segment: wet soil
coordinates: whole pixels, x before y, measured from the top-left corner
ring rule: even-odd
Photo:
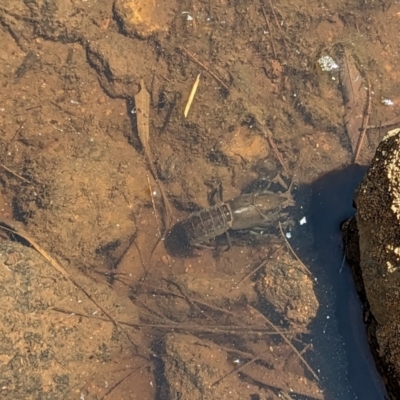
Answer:
[[[317,259],[312,228],[298,224],[308,209],[314,180],[352,163],[353,155],[344,117],[343,97],[339,71],[323,72],[317,61],[326,54],[337,60],[350,53],[365,85],[368,79],[372,87],[370,125],[380,126],[397,120],[400,111],[397,31],[400,7],[396,2],[366,1],[338,1],[333,4],[317,1],[258,4],[244,1],[192,2],[66,1],[0,1],[0,176],[2,217],[22,222],[26,231],[73,276],[82,276],[132,302],[136,311],[124,321],[138,324],[132,330],[141,337],[136,347],[128,344],[133,374],[122,378],[120,364],[125,362],[126,353],[111,365],[97,364],[93,387],[85,393],[88,398],[178,398],[180,392],[171,382],[192,377],[191,386],[186,382],[180,386],[211,396],[223,396],[212,384],[248,361],[242,370],[221,380],[224,389],[229,383],[241,398],[290,398],[292,387],[301,398],[335,398],[335,390],[354,400],[344,352],[320,371],[321,355],[313,349],[312,323],[328,302],[307,260]],[[312,274],[294,257],[275,221],[265,236],[247,232],[232,235],[233,247],[226,253],[223,239],[207,243],[211,248],[194,249],[190,257],[167,253],[160,238],[165,232],[165,220],[171,225],[193,212],[209,206],[215,181],[222,184],[225,199],[232,199],[256,178],[272,181],[278,174],[281,179],[273,190],[283,192],[292,179],[296,206],[278,220],[294,239],[296,249],[310,249],[302,255]],[[150,145],[156,173],[152,173],[137,132],[137,112],[134,100],[142,79],[150,95]],[[369,129],[358,162],[368,164],[385,128]],[[200,84],[187,118],[182,115],[193,84],[200,72]],[[173,212],[167,219],[158,182],[164,186]],[[338,386],[326,384],[333,372],[341,375]],[[90,334],[81,333],[82,347],[92,341]],[[224,355],[208,364],[209,355],[221,351]],[[199,371],[191,363],[190,354],[199,359]],[[19,282],[12,283],[16,294],[22,289]],[[270,333],[276,329],[285,332],[277,338]],[[104,306],[111,304],[106,295],[100,298]],[[76,303],[67,307],[68,312],[77,312]],[[110,386],[98,391],[105,378]],[[366,91],[355,94],[364,102]],[[324,224],[324,215],[314,225]],[[251,274],[265,260],[270,261]],[[66,349],[74,350],[73,340]]]

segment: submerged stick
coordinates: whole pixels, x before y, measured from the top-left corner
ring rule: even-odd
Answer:
[[[266,264],[267,260],[262,261],[257,267],[248,273],[243,276],[236,285],[236,287],[238,286],[247,279],[258,271]]]
[[[172,209],[165,191],[163,184],[158,179],[152,156],[150,145],[149,116],[150,102],[150,96],[146,88],[143,79],[140,82],[141,89],[139,93],[134,96],[137,118],[137,128],[140,141],[143,147],[148,167],[160,190],[165,210],[164,227],[165,234],[169,227],[171,221]]]
[[[283,35],[283,33],[281,25],[278,20],[277,15],[276,15],[274,7],[272,3],[272,0],[269,0],[270,6],[275,20],[276,24],[282,35]]]
[[[126,380],[136,372],[143,368],[145,368],[145,364],[141,366],[137,367],[131,371],[122,378],[111,387],[100,399],[100,400],[104,400],[107,397],[119,386]]]
[[[161,231],[160,226],[157,215],[157,212],[154,199],[153,192],[150,181],[149,175],[147,175],[147,180],[150,194],[152,203],[153,210],[155,217],[156,222],[159,235],[160,239],[161,237]]]
[[[281,336],[286,343],[290,346],[292,350],[299,358],[316,380],[319,381],[319,377],[318,376],[312,368],[304,358],[287,337],[286,337],[284,333],[280,333]],[[258,310],[252,306],[248,304],[248,308],[252,310],[258,314],[277,332],[279,331],[277,327],[263,314]]]
[[[259,326],[254,325],[252,326],[220,325],[188,325],[176,323],[177,324],[159,324],[126,322],[117,320],[119,324],[135,328],[147,328],[160,329],[170,331],[186,331],[216,333],[222,333],[226,334],[233,333],[237,334],[240,333],[246,334],[247,333],[254,333],[275,336],[285,334],[305,334],[309,331],[301,330],[284,331],[274,330],[272,331],[263,325]],[[91,319],[96,319],[108,322],[113,322],[108,319],[97,315],[89,315],[68,310],[57,307],[52,307],[51,310],[72,316],[81,317]]]
[[[243,370],[245,367],[253,363],[258,360],[259,360],[259,356],[254,356],[254,357],[242,365],[235,369],[227,373],[217,380],[211,384],[211,386],[215,386],[221,382],[228,377]]]
[[[274,42],[271,28],[268,17],[266,13],[265,9],[262,5],[261,8],[264,18],[266,22],[267,28],[270,34],[271,39],[271,43],[275,59],[277,59],[277,54]]]
[[[400,124],[400,118],[398,117],[397,117],[393,119],[382,123],[378,125],[370,125],[365,128],[368,130],[375,129],[379,129],[392,127]]]
[[[25,178],[15,172],[11,170],[3,164],[0,164],[0,166],[8,172],[15,176],[16,177],[26,182],[27,183],[32,183],[27,179]]]
[[[168,290],[148,285],[145,285],[145,289],[148,289],[147,293],[154,295],[167,296],[171,296],[180,298],[185,299],[185,296],[182,294],[178,294]],[[206,307],[212,310],[232,316],[235,316],[232,312],[203,301],[196,299],[191,299],[193,302],[198,304],[201,306]]]
[[[261,123],[257,120],[259,128],[268,142],[275,156],[281,165],[285,173],[285,174],[289,174],[288,169],[279,150],[276,145],[271,132],[268,128],[263,127]]]
[[[184,112],[184,116],[186,119],[189,112],[191,106],[195,95],[199,84],[201,74],[199,73],[194,83],[185,108]]]
[[[279,223],[278,223],[281,234],[288,248],[293,255],[296,259],[310,276],[312,276],[311,272],[305,265],[302,261],[297,255],[287,239],[283,231],[282,226],[280,221]]]
[[[363,123],[364,101],[360,94],[362,93],[364,84],[363,83],[362,75],[358,69],[353,56],[345,50],[343,53],[341,60],[340,79],[342,89],[344,108],[345,106],[345,115],[344,122],[350,142],[353,155],[356,153],[360,135],[360,129]]]
[[[371,85],[369,80],[367,78],[367,85],[368,83],[367,92],[367,96],[366,105],[363,116],[361,129],[355,151],[354,156],[354,160],[352,162],[357,163],[362,147],[364,139],[366,135],[366,132],[369,121],[369,119],[371,112]]]
[[[194,309],[201,315],[203,315],[209,320],[211,319],[207,314],[202,311],[186,293],[184,289],[176,282],[170,279],[163,279],[166,283],[170,284],[176,287],[183,297],[188,303]]]
[[[182,45],[181,49],[196,63],[200,66],[207,72],[222,86],[228,91],[229,91],[229,89],[227,85],[213,72],[202,63],[193,55],[184,47]]]
[[[149,114],[150,96],[146,88],[143,79],[140,82],[141,89],[138,94],[134,95],[135,104],[137,119],[137,125],[138,135],[146,156],[151,159],[151,151],[149,143]]]

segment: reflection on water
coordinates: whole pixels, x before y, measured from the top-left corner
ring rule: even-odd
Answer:
[[[372,358],[367,341],[366,328],[362,320],[362,310],[351,275],[349,268],[343,264],[343,250],[341,246],[340,223],[354,214],[352,203],[355,189],[367,170],[357,165],[353,165],[342,170],[329,173],[318,180],[312,185],[311,201],[308,218],[309,224],[312,231],[312,246],[311,254],[303,254],[307,259],[311,258],[310,265],[317,282],[316,286],[320,303],[320,311],[313,326],[315,348],[317,353],[324,385],[334,398],[343,400],[366,399],[376,400],[384,399],[385,390]]]

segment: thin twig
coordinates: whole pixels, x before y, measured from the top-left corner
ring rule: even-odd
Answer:
[[[11,142],[13,142],[17,137],[21,130],[22,130],[23,126],[27,120],[27,118],[25,118],[20,124],[17,129],[10,141]]]
[[[272,0],[269,0],[270,6],[275,20],[276,24],[282,35],[283,35],[282,27],[281,26],[277,18],[277,16],[275,12],[274,7],[272,3]]]
[[[311,347],[312,346],[311,343],[308,343],[300,352],[301,355],[306,353]]]
[[[243,281],[247,280],[247,279],[258,271],[266,264],[267,260],[265,260],[259,264],[257,267],[242,277],[236,285],[236,287],[240,285]]]
[[[137,298],[135,299],[135,303],[138,307],[140,305],[141,307],[149,312],[148,317],[141,309],[141,317],[142,317],[146,320],[148,320],[148,318],[152,318],[156,317],[159,321],[165,323],[167,320],[170,324],[175,322],[166,316],[158,312],[148,305],[144,303],[144,302]]]
[[[139,367],[138,367],[129,372],[129,373],[113,385],[101,398],[101,400],[103,400],[109,395],[120,385],[127,379],[131,376],[136,372],[141,369],[145,367],[144,365]]]
[[[160,73],[159,75],[166,81],[170,83],[171,83],[171,80],[167,78],[167,77]]]
[[[40,103],[39,105],[33,106],[25,109],[25,111],[30,111],[34,109],[41,108],[42,106]]]
[[[281,333],[281,336],[286,343],[291,347],[292,351],[296,354],[316,380],[319,381],[319,378],[312,368],[300,353],[294,346],[291,342],[285,335],[285,334]],[[263,314],[258,310],[252,306],[248,304],[248,308],[252,310],[261,316],[276,332],[278,332],[278,328]]]
[[[368,83],[367,91],[367,95],[366,106],[364,112],[361,129],[354,156],[354,158],[353,163],[357,163],[362,147],[364,139],[366,135],[366,132],[369,121],[369,119],[371,112],[371,85],[369,80],[367,78],[367,85]]]
[[[272,134],[270,130],[263,127],[259,121],[258,120],[258,124],[259,128],[267,140],[275,155],[275,156],[281,165],[286,175],[287,173],[288,175],[288,170],[281,154],[274,141]]]
[[[374,129],[379,129],[392,127],[400,124],[400,118],[397,117],[393,119],[384,123],[382,123],[378,125],[370,125],[366,127],[367,130]]]
[[[150,96],[146,88],[143,80],[140,81],[141,88],[140,92],[134,96],[135,103],[137,114],[137,128],[140,141],[143,147],[147,163],[151,173],[160,190],[166,213],[164,223],[165,234],[167,233],[172,217],[172,208],[162,182],[157,178],[157,174],[152,155],[150,145],[149,118]],[[157,246],[160,240],[160,237],[156,245]]]
[[[237,368],[227,373],[220,378],[214,382],[213,382],[211,386],[214,386],[218,384],[225,379],[231,375],[235,373],[237,373],[244,369],[247,366],[253,363],[258,360],[259,360],[259,356],[254,356],[253,358],[248,361]],[[263,354],[265,352],[264,350]]]
[[[307,272],[310,276],[312,275],[311,272],[305,265],[297,255],[287,239],[283,231],[283,229],[280,221],[279,223],[278,223],[281,234],[288,248],[293,255],[296,259]]]
[[[231,353],[236,355],[234,356],[240,356],[244,358],[249,358],[250,360],[253,356],[254,358],[254,353],[245,351],[242,351],[238,349],[225,346],[218,344],[219,349],[226,351],[227,353]]]
[[[239,326],[233,325],[229,326],[219,325],[197,325],[173,324],[160,324],[140,323],[118,321],[117,322],[122,325],[137,328],[147,328],[160,329],[170,331],[188,331],[199,332],[222,333],[226,334],[233,333],[260,333],[267,335],[275,336],[285,334],[305,334],[309,331],[302,330],[280,331],[272,331],[265,327],[265,325],[259,326],[254,325],[252,326]],[[108,322],[113,322],[108,319],[97,315],[88,315],[56,307],[53,307],[48,310],[62,313],[71,316],[81,317],[91,319],[96,319]]]
[[[154,199],[153,192],[150,181],[149,175],[147,173],[147,180],[151,197],[151,198],[153,209],[154,214],[157,226],[158,233],[160,238],[162,237],[161,230],[157,214],[157,212]]]
[[[222,86],[228,91],[229,91],[229,89],[227,85],[213,72],[202,63],[192,54],[188,51],[185,47],[181,46],[181,49],[195,62],[207,72]]]
[[[178,290],[188,303],[194,309],[201,315],[204,315],[207,319],[211,319],[208,315],[203,312],[192,300],[186,293],[182,287],[176,282],[172,280],[168,279],[164,279],[164,281],[176,287]]]
[[[30,181],[18,174],[11,170],[3,164],[0,164],[1,167],[16,177],[28,183],[31,183],[31,181]]]
[[[151,285],[145,285],[144,287],[150,290],[149,291],[148,293],[159,295],[162,296],[172,296],[184,299],[185,297],[181,294],[174,293],[174,292],[159,288],[150,286]],[[209,308],[212,310],[227,314],[231,316],[235,316],[233,315],[235,314],[230,311],[224,309],[205,302],[195,299],[191,299],[193,302],[198,304],[201,306]]]
[[[277,54],[274,42],[271,28],[268,17],[266,13],[265,9],[262,5],[261,8],[264,18],[266,22],[267,28],[270,34],[271,42],[272,47],[275,59],[277,59]]]
[[[199,73],[194,83],[188,99],[184,112],[184,117],[187,118],[187,116],[191,107],[194,97],[197,91],[198,86],[200,81],[200,78],[201,74]]]
[[[152,204],[158,231],[158,238],[153,247],[150,253],[149,262],[150,263],[153,256],[157,248],[162,241],[163,238],[168,232],[170,221],[167,216],[165,231],[162,235],[159,221],[157,216],[157,212],[153,195],[152,187],[151,187],[149,175],[147,175],[148,184],[151,196]],[[156,176],[154,176],[155,172],[154,171],[153,177],[157,182],[163,197],[165,206],[167,211],[167,215],[171,216],[170,207],[169,201],[164,191],[163,186],[161,182],[157,180]],[[142,285],[149,275],[152,263],[148,269],[144,268],[145,273],[141,280],[140,279],[139,285]],[[164,246],[163,247],[164,251],[167,258],[169,268],[172,272],[172,266],[169,258]],[[152,164],[150,164],[153,168]]]
[[[248,366],[259,360],[263,359],[261,356],[267,352],[271,351],[272,350],[268,349],[263,351],[258,355],[254,356],[249,360],[237,368],[227,373],[217,380],[217,381],[213,382],[211,386],[215,386],[228,377],[234,374],[238,373],[242,371]],[[299,354],[301,355],[308,349],[309,345],[309,343]],[[220,348],[225,350],[226,352],[226,349],[221,346],[220,347]]]

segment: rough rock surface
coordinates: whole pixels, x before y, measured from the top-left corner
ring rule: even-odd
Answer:
[[[95,259],[102,254],[102,249],[125,248],[136,231],[136,226],[132,210],[138,210],[146,200],[147,184],[144,180],[145,174],[142,163],[133,148],[125,148],[124,142],[95,134],[91,139],[77,134],[79,145],[70,149],[68,157],[60,158],[54,155],[51,161],[48,155],[40,154],[30,168],[30,172],[35,175],[45,167],[46,177],[41,185],[21,186],[16,187],[18,193],[15,203],[31,234],[42,243],[46,243],[47,250],[71,262],[82,258],[86,259],[85,268],[96,263]],[[120,150],[118,154],[113,155],[111,148]],[[96,175],[99,179],[92,179],[88,172]],[[124,174],[128,169],[133,171],[129,176]],[[46,230],[41,229],[44,223]],[[63,231],[58,228],[63,225]]]
[[[295,260],[289,254],[283,254],[279,260],[274,260],[268,261],[263,271],[263,275],[257,286],[258,293],[272,306],[274,310],[293,326],[305,328],[316,316],[319,306],[315,293],[312,279],[299,261]]]
[[[357,210],[356,218],[359,235],[360,266],[365,290],[371,312],[376,321],[375,335],[378,353],[386,367],[386,371],[389,377],[393,377],[397,385],[396,391],[399,391],[400,373],[400,338],[398,334],[400,327],[400,129],[396,129],[387,134],[378,148],[367,175],[356,191],[355,201]]]
[[[8,241],[0,244],[0,312],[1,316],[0,341],[0,398],[19,399],[65,399],[80,398],[93,399],[101,397],[110,389],[104,386],[107,380],[111,385],[122,378],[120,373],[114,369],[118,360],[125,365],[130,363],[132,358],[132,346],[126,335],[107,320],[94,318],[106,316],[79,289],[66,279],[35,250],[17,243]],[[74,278],[115,318],[138,321],[138,311],[131,301],[119,297],[107,286],[96,283],[82,276]],[[80,318],[77,314],[93,316],[93,318]]]
[[[167,9],[166,4],[163,2],[156,4],[155,0],[139,0],[132,1],[120,0],[116,0],[114,4],[114,10],[121,23],[124,30],[129,36],[138,36],[145,39],[155,32],[160,31],[167,31],[168,25],[165,16]]]

